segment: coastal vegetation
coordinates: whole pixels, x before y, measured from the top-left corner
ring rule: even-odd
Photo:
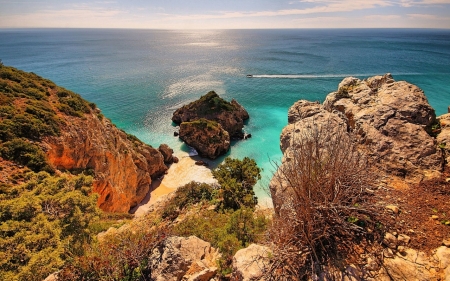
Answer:
[[[270,234],[270,239],[274,244],[274,261],[267,273],[267,280],[309,280],[326,272],[332,280],[339,279],[340,274],[345,270],[345,266],[352,264],[358,267],[369,256],[378,262],[380,257],[376,253],[380,251],[384,228],[377,215],[379,210],[370,201],[371,194],[365,190],[373,188],[376,179],[368,159],[357,147],[355,140],[343,130],[338,130],[330,123],[320,124],[304,130],[296,137],[295,145],[289,152],[289,161],[278,167],[273,180],[285,192],[283,208],[278,209]]]
[[[148,215],[138,224],[129,223],[130,225],[114,235],[107,236],[95,243],[91,243],[87,248],[84,255],[75,257],[66,264],[59,276],[65,280],[145,280],[145,276],[151,275],[151,252],[160,245],[164,238],[175,235],[186,237],[194,235],[206,241],[219,250],[222,256],[219,260],[220,273],[223,277],[231,272],[232,257],[238,250],[263,239],[263,235],[269,222],[264,214],[255,213],[255,200],[250,204],[244,205],[237,201],[232,204],[223,204],[223,186],[192,182],[178,188],[162,209]],[[253,160],[247,158],[243,160],[228,159],[219,168],[215,169],[217,178],[222,183],[231,182],[250,187],[251,183],[255,184],[259,176],[259,169]],[[237,198],[238,194],[232,194],[239,191],[228,190],[231,198]],[[246,192],[253,198],[254,194],[248,190]]]
[[[91,194],[92,184],[92,178],[83,174],[76,176],[67,175],[53,176],[45,172],[34,173],[30,171],[23,175],[23,184],[13,185],[2,184],[0,192],[0,251],[1,260],[0,265],[0,280],[42,280],[49,274],[56,271],[63,266],[65,262],[75,256],[83,255],[85,245],[91,242],[93,238],[90,231],[90,226],[97,221],[100,211],[96,205],[97,195]]]

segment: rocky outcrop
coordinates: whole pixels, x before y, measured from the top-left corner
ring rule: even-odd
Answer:
[[[110,212],[127,212],[143,200],[149,190],[152,179],[164,173],[167,168],[164,164],[163,156],[159,151],[143,143],[136,138],[118,129],[107,119],[98,117],[98,112],[86,113],[83,118],[61,115],[65,124],[59,136],[51,136],[44,139],[42,144],[46,151],[50,163],[56,168],[62,170],[92,170],[95,175],[94,187],[93,191],[99,194],[98,205],[102,210]]]
[[[179,137],[188,145],[196,149],[200,156],[214,159],[228,151],[230,147],[230,137],[227,131],[224,130],[221,125],[215,122],[204,119],[199,119],[194,121],[181,123],[180,128],[180,133]]]
[[[403,81],[396,82],[390,74],[361,80],[353,77],[346,78],[340,83],[337,91],[329,94],[322,105],[316,102],[298,101],[288,110],[288,124],[283,130],[280,137],[280,147],[283,153],[283,160],[276,174],[293,160],[293,153],[301,140],[308,136],[302,132],[306,130],[312,131],[323,126],[335,134],[353,136],[358,143],[358,147],[374,160],[375,168],[383,175],[405,183],[406,188],[425,179],[437,176],[445,165],[444,156],[448,156],[447,146],[450,142],[450,116],[446,115],[436,118],[434,110],[429,104],[423,92],[416,86]],[[449,264],[450,250],[443,246],[428,254],[408,248],[410,238],[406,235],[394,233],[387,233],[383,241],[383,266],[378,265],[368,259],[365,269],[372,277],[363,280],[450,280],[450,268]],[[283,187],[283,178],[275,175],[270,184],[270,188],[276,214],[283,207],[289,208],[289,194]],[[402,213],[396,205],[389,205],[385,207],[393,214]],[[348,280],[361,280],[356,278]],[[390,183],[386,181],[388,188]]]
[[[154,249],[150,258],[150,262],[151,280],[160,281],[177,281],[181,280],[192,281],[205,281],[213,279],[218,270],[216,262],[220,256],[217,250],[211,247],[210,243],[204,241],[194,236],[186,238],[182,237],[168,237],[160,247]]]
[[[161,154],[163,155],[164,159],[164,163],[167,164],[177,163],[178,162],[178,158],[173,155],[173,149],[172,149],[166,144],[161,144],[158,149]]]
[[[422,90],[416,86],[404,81],[395,82],[390,74],[368,78],[363,81],[353,77],[346,78],[340,83],[337,91],[329,94],[324,102],[323,107],[330,112],[337,111],[343,113],[345,121],[353,132],[360,136],[360,143],[368,148],[372,157],[378,160],[380,168],[390,174],[404,178],[408,182],[419,182],[433,170],[438,170],[441,160],[441,155],[437,148],[435,137],[430,135],[432,128],[436,123],[435,111],[429,104]]]
[[[231,280],[241,281],[260,280],[264,273],[268,268],[270,262],[269,255],[272,253],[268,247],[255,244],[252,244],[246,248],[237,251],[233,258],[233,279]]]
[[[219,97],[213,90],[196,101],[190,103],[176,110],[173,115],[172,120],[175,124],[180,124],[183,122],[189,122],[203,118],[208,120],[212,120],[220,124],[225,131],[227,131],[231,138],[241,139],[245,136],[242,130],[244,126],[244,120],[249,118],[247,111],[235,100],[228,102]]]

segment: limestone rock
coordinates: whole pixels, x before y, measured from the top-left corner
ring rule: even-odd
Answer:
[[[331,112],[337,110],[343,113],[350,128],[359,135],[361,144],[369,146],[374,157],[379,160],[380,168],[394,175],[400,176],[411,182],[418,182],[423,179],[426,171],[438,168],[441,160],[441,154],[436,148],[436,140],[429,134],[432,126],[436,121],[435,111],[429,104],[423,92],[416,86],[403,81],[395,82],[390,74],[372,77],[364,81],[352,77],[344,79],[339,85],[338,91],[329,94],[324,103],[324,108]]]
[[[400,234],[400,236],[399,234],[397,238],[398,242],[398,246],[399,245],[405,246],[408,245],[410,241],[410,237],[404,234]]]
[[[234,255],[233,260],[233,274],[234,280],[244,281],[257,280],[261,278],[265,268],[269,265],[269,261],[268,257],[271,250],[267,247],[255,244],[252,244],[248,247],[240,250]]]
[[[172,164],[174,161],[173,153],[173,149],[172,149],[166,144],[161,144],[158,149],[161,154],[163,155],[164,159],[164,163],[168,164]]]
[[[446,281],[450,281],[450,248],[448,248],[444,246],[438,248],[435,255],[437,259],[439,262],[439,267],[443,272],[443,277],[442,279]]]
[[[180,138],[188,145],[196,149],[200,156],[214,159],[228,151],[230,147],[230,137],[227,131],[224,130],[221,125],[214,121],[210,121],[205,119],[199,119],[194,121],[181,123],[180,128]]]
[[[189,122],[203,118],[208,120],[212,120],[220,124],[225,131],[227,131],[231,138],[243,139],[244,135],[242,131],[244,124],[244,120],[249,118],[247,111],[236,101],[232,99],[231,103],[226,101],[221,98],[213,91],[211,91],[197,100],[176,110],[173,115],[172,120],[175,124],[180,124],[183,122]]]
[[[181,280],[198,281],[204,281],[209,280],[215,276],[217,272],[216,262],[220,255],[217,250],[211,247],[210,243],[204,241],[194,236],[186,238],[182,237],[170,237],[166,239],[162,245],[154,250],[150,258],[151,264],[149,265],[151,273],[151,280],[160,281],[177,281]]]
[[[397,206],[393,205],[389,205],[384,208],[391,210],[394,214],[398,214],[399,212],[399,208]]]
[[[319,103],[300,100],[291,107],[288,112],[288,117],[289,123],[282,131],[280,138],[280,147],[283,153],[282,165],[280,167],[277,173],[289,166],[295,154],[298,147],[298,141],[305,137],[305,131],[326,126],[326,130],[331,130],[335,133],[347,134],[347,125],[338,112],[329,112],[322,107]],[[270,189],[272,198],[276,212],[279,211],[283,204],[288,204],[289,200],[288,199],[289,195],[286,188],[286,182],[281,182],[282,176],[274,176],[270,183]]]
[[[443,241],[443,245],[447,247],[450,247],[450,239],[444,239]]]
[[[65,170],[92,169],[95,174],[93,191],[99,194],[98,205],[102,210],[110,212],[127,212],[142,201],[148,192],[153,179],[164,173],[167,168],[164,164],[163,157],[159,151],[143,143],[133,136],[128,135],[114,126],[107,118],[98,118],[94,111],[81,118],[70,116],[60,116],[64,119],[65,127],[61,131],[60,136],[45,137],[42,144],[46,151],[49,161],[55,168]]]
[[[392,259],[384,259],[384,267],[388,274],[392,278],[389,280],[418,280],[422,281],[429,280],[439,280],[439,277],[436,270],[431,270],[435,266],[430,261],[430,259],[425,253],[416,251],[411,249],[406,249],[403,255],[397,255]]]
[[[394,235],[390,233],[386,233],[384,238],[383,240],[383,244],[387,246],[391,249],[394,249],[394,251],[397,247],[397,243],[398,243],[397,239]]]

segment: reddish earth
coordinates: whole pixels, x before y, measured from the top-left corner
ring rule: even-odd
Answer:
[[[450,238],[450,182],[445,181],[450,178],[450,168],[447,169],[440,178],[425,181],[414,186],[400,185],[394,184],[393,187],[379,188],[377,191],[377,197],[381,199],[383,205],[396,205],[399,209],[399,213],[395,214],[390,210],[384,209],[381,219],[388,227],[387,232],[396,232],[400,234],[405,234],[411,237],[411,241],[409,247],[430,253],[434,249],[442,245],[442,240]]]

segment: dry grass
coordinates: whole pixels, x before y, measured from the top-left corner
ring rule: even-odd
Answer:
[[[365,190],[371,188],[376,180],[369,161],[358,149],[352,137],[343,128],[333,127],[329,123],[321,126],[313,126],[298,133],[294,146],[287,151],[288,158],[283,164],[278,166],[272,183],[279,189],[284,190],[280,198],[275,199],[281,205],[276,207],[277,214],[269,237],[274,251],[273,263],[267,273],[266,280],[314,280],[326,272],[331,279],[343,273],[349,264],[361,269],[369,257],[373,260],[379,260],[379,257],[370,256],[379,247],[383,228],[377,219],[377,212],[373,204],[368,203],[371,195]]]

